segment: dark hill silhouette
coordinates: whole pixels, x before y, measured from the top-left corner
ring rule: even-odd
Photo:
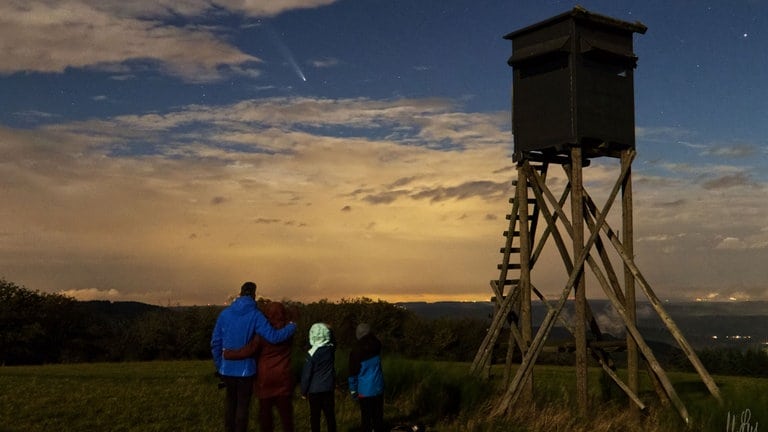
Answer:
[[[664,306],[691,345],[696,349],[719,347],[747,348],[762,345],[768,342],[768,301],[750,302],[666,302]],[[456,302],[446,301],[433,303],[421,302],[402,302],[396,304],[419,316],[428,319],[464,319],[491,320],[493,311],[492,302]],[[166,307],[131,301],[80,301],[77,308],[88,315],[104,317],[114,320],[130,321],[149,312],[170,309]],[[650,304],[640,302],[638,306],[638,326],[647,340],[677,346]],[[601,325],[601,329],[608,335],[618,338],[624,337],[623,326],[607,300],[591,300],[590,304]],[[548,309],[541,302],[535,301],[532,309],[534,326],[542,321]],[[568,339],[569,333],[557,325],[550,337],[555,340]],[[573,313],[573,304],[570,300],[562,312],[568,317]]]
[[[768,347],[768,301],[732,302],[676,302],[672,301],[663,303],[664,309],[669,313],[688,341],[696,349],[719,347],[748,348],[758,346]],[[489,302],[405,302],[397,304],[427,319],[451,318],[463,318],[486,319],[490,321],[494,306]],[[638,327],[647,340],[676,346],[676,343],[650,304],[645,302],[638,302]],[[603,331],[615,337],[624,337],[624,330],[620,319],[608,300],[590,300],[590,305]],[[541,322],[548,311],[543,303],[534,301],[532,310],[534,326]],[[573,312],[573,302],[569,301],[562,312],[567,316],[571,316]],[[551,334],[551,338],[562,336],[562,331]]]
[[[115,302],[100,300],[93,300],[91,301],[81,301],[77,302],[77,306],[80,311],[88,315],[92,315],[107,317],[116,320],[131,320],[149,312],[167,309],[161,306],[132,301],[119,301]]]

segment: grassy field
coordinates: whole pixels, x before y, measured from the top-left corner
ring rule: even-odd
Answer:
[[[489,419],[486,412],[496,393],[493,385],[483,379],[467,376],[467,364],[388,359],[384,364],[387,387],[385,417],[391,425],[415,419],[427,423],[430,431],[549,431],[631,431],[654,432],[679,431],[724,431],[729,414],[738,420],[734,431],[739,430],[743,412],[750,409],[750,431],[758,431],[758,425],[768,425],[768,379],[715,376],[726,402],[721,407],[710,397],[697,375],[671,373],[670,377],[692,416],[692,425],[685,427],[674,412],[661,406],[646,381],[641,397],[651,403],[649,412],[637,418],[628,413],[622,396],[607,402],[601,402],[598,370],[590,377],[593,414],[585,420],[573,416],[572,389],[574,385],[572,368],[537,366],[535,371],[536,397],[532,404],[516,407],[508,419]],[[18,367],[0,367],[0,432],[73,431],[147,432],[152,431],[222,431],[223,391],[218,390],[210,361],[175,361],[170,362],[77,364]],[[338,395],[336,411],[340,431],[352,431],[360,418],[355,404],[341,390]],[[297,397],[294,404],[297,430],[308,430],[308,411],[306,402]],[[256,430],[254,406],[250,430]]]

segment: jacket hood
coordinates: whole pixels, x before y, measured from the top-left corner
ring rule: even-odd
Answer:
[[[256,307],[256,302],[252,297],[248,296],[238,296],[230,306],[232,312],[236,314],[241,316],[252,312],[253,308]]]
[[[356,337],[358,340],[371,333],[371,329],[369,324],[365,323],[362,323],[357,326],[356,331]]]
[[[287,313],[285,306],[279,302],[270,302],[263,306],[263,312],[269,321],[272,326],[277,329],[283,328],[288,322]]]
[[[314,323],[310,329],[309,334],[309,342],[311,346],[309,353],[311,356],[320,347],[332,345],[331,338],[331,332],[329,328],[326,324],[322,323]]]

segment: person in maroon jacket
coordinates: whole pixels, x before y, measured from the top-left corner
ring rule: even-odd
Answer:
[[[257,361],[257,374],[254,383],[254,391],[259,401],[259,430],[265,432],[274,432],[274,426],[273,409],[276,409],[280,418],[283,432],[294,432],[292,399],[295,384],[291,368],[292,337],[284,342],[277,344],[271,344],[256,334],[246,346],[236,350],[224,350],[223,355],[225,359],[241,359],[253,356]],[[290,321],[285,306],[279,302],[269,302],[263,308],[263,312],[272,326],[277,329],[284,327]]]

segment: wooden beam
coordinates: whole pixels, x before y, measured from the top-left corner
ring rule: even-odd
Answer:
[[[574,284],[575,310],[575,331],[574,336],[576,345],[575,358],[576,387],[575,391],[579,416],[586,417],[589,408],[588,387],[588,364],[586,340],[586,291],[585,274],[582,266],[578,270],[574,268],[576,277]],[[573,244],[573,256],[586,255],[587,253],[584,244],[584,194],[582,164],[582,150],[581,146],[576,145],[571,147],[571,156],[572,162],[569,166],[571,174],[571,222],[573,230],[572,238]]]
[[[543,179],[530,169],[527,173],[531,180],[532,189],[537,200],[540,214],[543,216],[547,223],[546,236],[542,236],[542,241],[548,240],[547,236],[551,235],[562,258],[567,272],[570,273],[573,266],[567,247],[556,225],[558,215],[570,237],[572,234],[572,229],[569,221],[562,208],[566,200],[567,196],[563,195],[559,201],[555,201],[554,197],[548,189]],[[556,213],[554,215],[549,211],[544,196],[547,191],[553,202],[552,203]],[[542,248],[537,247],[536,252],[532,260],[538,258]],[[570,191],[570,183],[565,187],[566,191]]]
[[[520,290],[514,289],[505,297],[498,301],[500,305],[493,318],[491,324],[470,368],[470,373],[476,373],[486,367],[493,350],[493,345],[495,344],[507,318],[514,302],[515,298]],[[492,281],[491,284],[492,288],[496,281]],[[494,291],[499,292],[495,288]]]
[[[633,202],[632,185],[632,172],[630,166],[628,175],[622,185],[622,231],[624,238],[623,244],[626,255],[634,258]],[[638,348],[630,334],[627,334],[626,340],[627,346],[627,385],[636,392],[639,388],[639,382],[638,367],[639,363]],[[624,272],[624,295],[628,318],[631,322],[636,323],[636,303],[635,280],[630,269],[626,265],[623,266]],[[631,161],[627,160],[628,156],[628,151],[621,151],[621,164],[631,164]]]
[[[520,242],[520,274],[519,323],[521,340],[518,345],[523,356],[528,351],[532,337],[531,272],[530,258],[533,241],[529,223],[528,188],[529,182],[526,171],[531,170],[530,163],[526,160],[518,171],[517,201],[525,204],[519,206],[518,211]],[[525,384],[526,397],[529,401],[533,399],[533,377],[529,377]],[[509,364],[508,370],[511,377],[511,368],[512,352],[508,356]],[[533,205],[536,206],[536,200]]]
[[[667,395],[677,409],[679,414],[687,425],[690,421],[690,417],[685,406],[680,399],[662,367],[645,341],[634,323],[629,320],[627,314],[624,304],[618,298],[613,290],[604,288],[604,292],[611,302],[614,308],[623,320],[628,331],[632,336],[638,347],[645,357],[648,363],[660,381]]]

